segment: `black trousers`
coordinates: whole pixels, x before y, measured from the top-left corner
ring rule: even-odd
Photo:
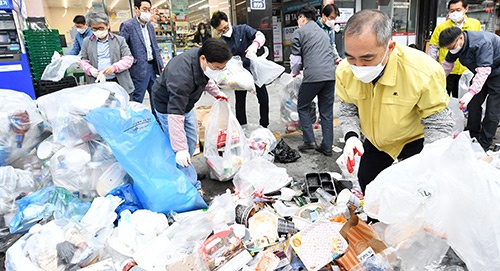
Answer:
[[[467,107],[468,109],[469,115],[466,129],[469,130],[471,137],[476,137],[483,148],[483,149],[487,150],[493,142],[500,119],[500,74],[487,79],[481,91],[475,95]],[[482,104],[486,98],[486,107],[484,119],[481,122],[482,112]]]
[[[264,127],[267,128],[269,124],[269,98],[267,89],[265,84],[259,88],[256,84],[256,95],[258,100],[259,106],[260,119],[259,124]],[[246,101],[247,91],[235,91],[235,105],[236,117],[241,126],[247,124],[246,109]]]
[[[462,97],[458,97],[459,79],[460,81],[461,75],[455,74],[449,74],[446,78],[446,85],[447,93],[449,94],[451,93],[453,98],[454,97],[456,98],[460,98]]]
[[[360,163],[358,171],[358,179],[363,193],[365,193],[366,187],[368,184],[376,178],[378,174],[386,168],[392,165],[394,159],[385,152],[378,150],[367,138],[363,144],[364,149],[364,153],[361,157]],[[422,138],[406,144],[397,158],[403,160],[421,152],[423,145],[424,139]]]

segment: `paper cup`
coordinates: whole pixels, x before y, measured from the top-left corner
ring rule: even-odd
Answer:
[[[349,206],[353,206],[357,208],[361,207],[360,206],[360,200],[348,189],[344,189],[338,194],[337,199],[337,205],[342,204],[348,205]]]
[[[246,226],[247,228],[248,226],[248,219],[255,214],[257,210],[252,206],[247,206],[238,204],[235,209],[235,222]]]

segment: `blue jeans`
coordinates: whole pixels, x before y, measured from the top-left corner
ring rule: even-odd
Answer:
[[[152,91],[152,87],[155,82],[156,78],[156,73],[153,64],[148,64],[147,67],[147,74],[145,78],[132,78],[133,83],[135,88],[132,97],[132,101],[138,102],[141,103],[143,102],[146,90],[148,91],[152,112],[155,112],[154,108]]]
[[[197,121],[195,111],[195,109],[193,109],[184,115],[185,119],[184,126],[185,133],[186,133],[188,149],[191,156],[192,156],[196,148],[197,142]],[[201,188],[201,182],[197,178],[197,172],[192,164],[185,168],[178,164],[176,164],[177,168],[181,170],[188,178],[193,185],[198,189]],[[169,132],[168,127],[168,114],[164,114],[159,112],[156,112],[159,121],[162,128],[164,132],[170,140]]]
[[[315,142],[315,138],[311,120],[311,103],[316,95],[318,98],[318,105],[320,116],[320,121],[322,132],[322,141],[321,146],[323,150],[330,151],[332,150],[333,140],[333,108],[335,88],[335,81],[333,80],[328,81],[309,83],[302,83],[299,89],[297,105],[297,108],[299,116],[299,121],[303,131],[303,141],[306,143],[311,143]]]

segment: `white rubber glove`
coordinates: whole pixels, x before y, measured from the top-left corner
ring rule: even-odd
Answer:
[[[474,96],[475,95],[470,92],[470,91],[466,93],[465,93],[459,101],[460,105],[460,109],[463,110],[467,107],[468,104]]]
[[[95,82],[98,83],[102,83],[106,82],[106,76],[103,72],[99,72],[99,75],[97,77]]]
[[[354,171],[355,161],[354,157],[357,153],[359,156],[363,156],[364,150],[362,142],[355,136],[352,136],[347,139],[343,152],[344,158],[344,162],[350,174]]]
[[[258,50],[258,46],[256,42],[253,42],[246,50],[245,52],[246,54],[247,59],[249,57],[256,56],[257,50]]]
[[[191,158],[188,150],[181,150],[176,153],[176,163],[184,167],[188,167],[191,163]]]
[[[90,71],[91,75],[96,78],[97,78],[100,72],[99,70],[95,68],[91,68]]]

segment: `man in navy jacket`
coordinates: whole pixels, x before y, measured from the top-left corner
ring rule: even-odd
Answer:
[[[156,79],[156,75],[159,75],[163,68],[163,64],[153,26],[149,22],[151,18],[151,4],[150,0],[134,0],[134,11],[135,17],[123,22],[120,26],[120,35],[124,37],[129,47],[134,58],[134,62],[132,66],[129,70],[134,84],[135,89],[131,100],[142,103],[147,89],[150,97],[150,101],[152,112],[155,112],[151,93],[152,87]]]

